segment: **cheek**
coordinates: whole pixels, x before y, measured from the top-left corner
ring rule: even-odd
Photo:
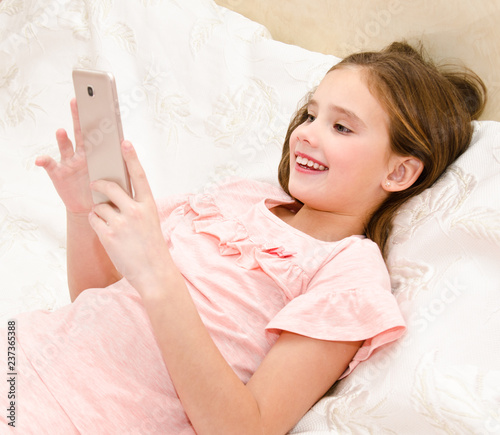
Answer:
[[[333,147],[326,154],[327,162],[332,170],[334,168],[334,172],[348,175],[354,171],[358,171],[361,162],[365,160],[365,157],[359,148],[350,146],[346,146],[338,147]]]

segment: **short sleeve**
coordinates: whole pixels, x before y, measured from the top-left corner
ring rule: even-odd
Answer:
[[[349,244],[318,270],[311,280],[306,291],[288,303],[267,325],[266,330],[271,333],[286,331],[321,340],[336,341],[364,341],[343,377],[350,373],[358,363],[367,359],[378,347],[397,340],[404,332],[406,327],[395,297],[391,294],[390,277],[377,245],[368,239],[352,238]]]

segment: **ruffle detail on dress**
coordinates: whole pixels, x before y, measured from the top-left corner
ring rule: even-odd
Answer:
[[[215,237],[218,241],[218,249],[222,256],[238,255],[236,262],[239,266],[248,270],[260,268],[281,288],[287,299],[291,300],[304,292],[310,279],[302,268],[295,264],[292,260],[296,253],[288,250],[283,246],[270,243],[257,243],[252,240],[245,226],[237,218],[224,216],[211,194],[191,196],[184,209],[184,213],[194,212],[197,216],[192,219],[193,230],[197,233],[203,233]]]

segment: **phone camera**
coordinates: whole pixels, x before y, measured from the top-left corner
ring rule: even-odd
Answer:
[[[95,96],[94,95],[94,90],[92,86],[88,86],[87,89],[88,95],[91,97]]]

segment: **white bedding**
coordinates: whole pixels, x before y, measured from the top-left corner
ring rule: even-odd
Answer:
[[[35,156],[47,153],[58,156],[54,132],[59,126],[71,130],[69,101],[72,96],[71,70],[77,66],[111,71],[116,75],[125,136],[135,144],[156,196],[201,189],[232,174],[275,182],[285,129],[300,99],[320,80],[327,69],[339,59],[273,41],[264,27],[216,5],[210,0],[131,0],[94,2],[87,0],[0,1],[0,315],[3,323],[18,312],[40,308],[52,310],[69,302],[65,273],[65,211],[44,171],[34,166]],[[398,216],[388,259],[394,290],[410,327],[404,339],[377,353],[325,397],[302,420],[292,433],[385,434],[500,434],[500,123],[478,121],[472,146],[433,188],[411,201]]]

